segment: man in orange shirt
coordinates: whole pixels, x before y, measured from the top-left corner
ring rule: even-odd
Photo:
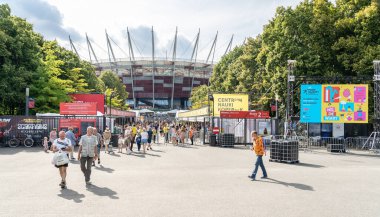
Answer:
[[[255,180],[259,165],[262,170],[264,176],[260,178],[267,178],[267,174],[262,158],[265,152],[265,151],[262,138],[258,136],[256,131],[253,131],[251,135],[252,137],[253,143],[252,150],[254,150],[257,156],[257,159],[255,164],[255,168],[251,176],[247,176],[253,180]]]

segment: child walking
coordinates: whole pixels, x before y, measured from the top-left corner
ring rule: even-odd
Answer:
[[[124,144],[124,138],[123,134],[120,134],[118,138],[118,153],[122,153],[122,149]]]
[[[43,142],[44,150],[47,154],[48,152],[49,147],[48,144],[48,138],[46,137],[45,136]]]

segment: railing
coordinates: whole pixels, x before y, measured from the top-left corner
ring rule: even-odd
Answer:
[[[297,140],[299,143],[299,149],[306,151],[312,151],[318,149],[325,149],[334,146],[340,146],[343,152],[353,150],[370,150],[375,152],[379,152],[380,144],[380,138],[376,138],[376,141],[372,138],[364,137],[350,137],[346,138],[340,137],[318,137],[320,136],[314,137],[294,136],[275,135],[271,136],[264,137],[264,140]],[[376,145],[374,149],[372,149],[371,145],[374,141]],[[266,146],[270,146],[270,142],[265,142]]]

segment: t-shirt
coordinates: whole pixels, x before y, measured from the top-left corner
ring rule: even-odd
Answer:
[[[141,139],[146,139],[147,141],[148,137],[148,133],[145,131],[141,133]]]
[[[132,132],[135,136],[137,133],[137,128],[136,127],[132,127]]]
[[[130,137],[132,132],[130,129],[126,129],[125,132],[124,136],[125,134],[125,137]]]
[[[61,149],[69,147],[72,147],[71,141],[70,140],[66,138],[62,140],[63,139],[57,138],[59,139],[55,139],[53,143],[53,145],[54,145],[58,148],[56,149]],[[67,151],[64,151],[63,149],[63,151],[67,153]]]
[[[74,133],[70,130],[66,132],[66,138],[68,138],[73,146],[74,145],[76,144],[76,139]]]

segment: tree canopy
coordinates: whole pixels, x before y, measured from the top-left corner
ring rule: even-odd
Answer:
[[[276,93],[284,100],[286,96],[287,74],[287,60],[297,60],[295,75],[314,76],[336,77],[349,76],[373,75],[373,60],[380,59],[380,24],[379,1],[375,0],[337,0],[333,3],[327,0],[305,0],[294,8],[288,7],[278,7],[275,16],[264,28],[262,33],[254,38],[249,38],[245,44],[234,48],[231,52],[225,55],[215,66],[209,87],[211,91],[232,92],[251,92],[250,99],[252,103],[251,109],[259,109],[268,108]],[[194,105],[199,104],[197,93],[195,88],[192,97]],[[282,115],[285,105],[282,103]]]
[[[115,74],[105,73],[114,80],[102,80],[96,76],[95,70],[91,63],[81,60],[77,55],[61,46],[55,41],[50,41],[46,40],[39,34],[33,31],[33,26],[24,19],[12,15],[10,7],[6,4],[0,4],[0,98],[0,114],[19,115],[24,113],[25,107],[25,88],[30,87],[30,97],[35,100],[36,108],[31,111],[31,113],[41,112],[58,112],[60,102],[67,102],[71,100],[68,94],[78,92],[84,93],[95,92],[105,93],[107,89],[115,89],[117,92],[117,96],[114,100],[114,106],[120,108],[125,108],[125,101],[128,95],[118,77]]]

